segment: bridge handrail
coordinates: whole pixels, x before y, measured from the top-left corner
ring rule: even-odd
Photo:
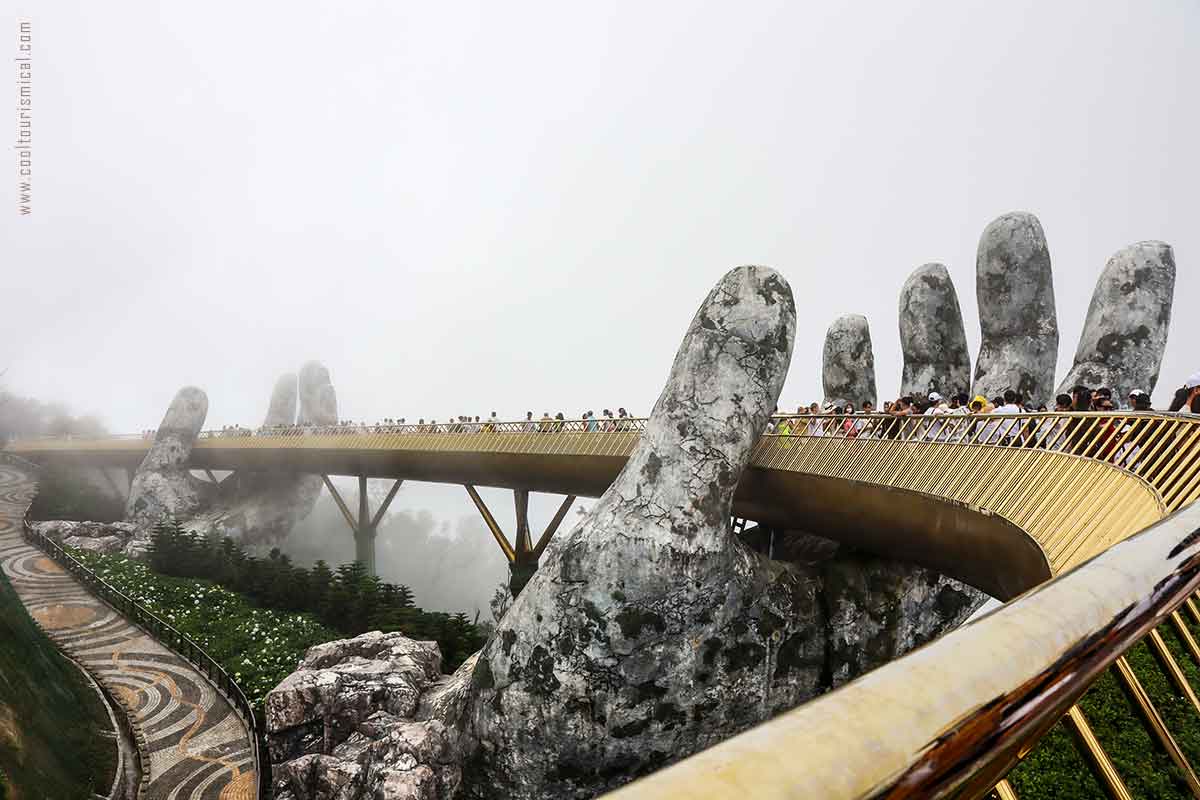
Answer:
[[[230,704],[250,733],[254,766],[257,780],[256,797],[265,799],[271,797],[271,773],[266,742],[266,730],[242,689],[223,667],[192,639],[101,578],[91,569],[79,561],[56,542],[35,529],[26,516],[22,520],[23,536],[32,544],[42,550],[98,597],[202,673]]]
[[[1200,499],[1200,416],[1183,413],[1115,411],[1111,412],[1047,412],[1012,414],[957,414],[898,416],[884,413],[843,415],[779,414],[772,418],[774,430],[764,435],[765,440],[787,436],[872,440],[997,447],[1037,448],[1104,462],[1137,477],[1153,488],[1168,512]],[[198,438],[206,445],[214,440],[235,442],[245,438],[312,442],[358,436],[426,437],[436,435],[488,437],[492,435],[626,434],[643,432],[647,419],[630,417],[613,420],[549,420],[391,425],[337,425],[202,431]],[[14,440],[8,448],[38,450],[37,442],[79,443],[82,448],[109,441],[150,440],[141,434],[104,437],[49,437]]]

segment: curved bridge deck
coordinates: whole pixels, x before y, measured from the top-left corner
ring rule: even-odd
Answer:
[[[241,800],[254,797],[257,788],[249,736],[239,717],[213,687],[188,664],[85,590],[75,579],[37,549],[27,544],[21,534],[21,520],[36,491],[34,481],[15,467],[0,462],[0,565],[28,609],[44,628],[56,631],[90,672],[104,676],[135,712],[134,725],[145,735],[149,751],[149,788],[141,800]]]
[[[890,558],[921,564],[1008,599],[1084,561],[1200,495],[1200,419],[1156,414],[1028,414],[891,418],[882,415],[847,418],[801,416],[794,435],[765,435],[756,447],[735,498],[734,515],[778,527],[807,529]],[[197,469],[301,472],[464,484],[597,497],[613,482],[639,438],[646,420],[630,418],[614,430],[592,429],[581,421],[266,431],[253,435],[201,434],[188,465]],[[139,436],[96,439],[44,439],[13,442],[9,450],[34,460],[135,468],[152,442]]]

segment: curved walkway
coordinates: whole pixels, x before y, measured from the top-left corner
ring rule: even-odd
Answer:
[[[134,724],[145,736],[149,752],[149,788],[141,800],[248,800],[255,797],[256,781],[249,735],[239,717],[219,693],[186,662],[88,592],[42,552],[27,544],[21,534],[21,520],[36,491],[36,482],[15,467],[0,462],[0,564],[27,608],[45,629],[54,631],[73,649],[73,656],[95,674],[103,676],[135,712]]]

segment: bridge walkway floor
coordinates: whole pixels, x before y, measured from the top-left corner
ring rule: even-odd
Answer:
[[[143,796],[148,800],[241,800],[255,797],[256,782],[249,734],[241,720],[221,695],[192,666],[94,596],[42,552],[26,543],[21,533],[21,520],[35,493],[35,481],[16,468],[0,462],[0,565],[32,616],[70,648],[73,656],[94,674],[104,677],[134,712],[133,724],[144,734],[149,752],[149,789]]]

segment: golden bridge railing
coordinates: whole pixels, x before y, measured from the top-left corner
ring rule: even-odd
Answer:
[[[1128,693],[1161,751],[1170,756],[1190,794],[1200,799],[1199,763],[1190,762],[1122,654],[1144,637],[1179,690],[1200,713],[1200,700],[1155,626],[1166,621],[1199,667],[1200,648],[1178,609],[1184,605],[1200,624],[1200,614],[1190,598],[1198,585],[1200,499],[1200,418],[1184,414],[1096,412],[1004,415],[779,415],[753,452],[750,466],[769,471],[796,472],[917,492],[1004,518],[1033,538],[1046,554],[1051,580],[981,619],[839,690],[622,790],[629,797],[727,797],[738,791],[756,797],[857,797],[976,796],[988,791],[1049,727],[1063,717],[1109,797],[1132,797],[1076,701],[1106,668]],[[625,457],[637,442],[644,419],[457,423],[396,426],[340,426],[204,432],[197,448],[443,451]],[[56,451],[145,449],[150,440],[138,437],[28,440],[11,443],[10,450],[29,456]],[[994,789],[1002,799],[1016,796],[1003,780]]]

